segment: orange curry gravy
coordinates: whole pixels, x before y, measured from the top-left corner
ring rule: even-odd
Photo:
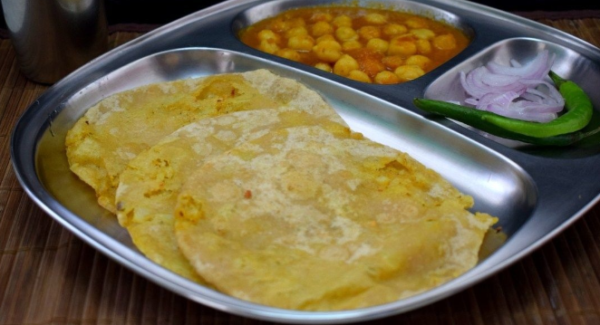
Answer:
[[[461,31],[444,23],[412,14],[383,9],[352,7],[310,7],[290,10],[259,22],[241,31],[239,36],[242,42],[261,51],[306,64],[358,81],[382,84],[393,84],[415,79],[439,66],[463,50],[470,42],[467,36]]]

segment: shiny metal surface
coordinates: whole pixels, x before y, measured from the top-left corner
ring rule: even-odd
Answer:
[[[105,17],[103,0],[2,0],[2,6],[5,18],[12,42],[17,54],[17,58],[22,72],[31,80],[42,83],[53,83],[107,50],[107,26]]]
[[[557,51],[557,71],[577,81],[591,93],[599,76],[600,50],[567,34],[509,14],[461,0],[426,0],[420,2],[456,16],[473,30],[473,42],[468,48],[449,62],[421,78],[404,84],[385,86],[359,83],[251,49],[237,40],[235,32],[242,16],[251,19],[246,10],[269,2],[232,0],[196,13],[147,34],[96,59],[54,85],[27,110],[15,128],[11,141],[11,155],[17,177],[30,197],[52,217],[86,241],[110,257],[149,279],[190,299],[227,312],[254,318],[290,323],[344,323],[379,318],[407,311],[444,298],[481,280],[509,265],[541,245],[573,222],[600,199],[600,158],[598,145],[560,149],[537,149],[500,143],[451,121],[424,115],[412,105],[412,98],[420,96],[458,96],[452,90],[453,72],[491,58],[502,60],[513,55],[524,60],[532,56],[533,50],[546,47]],[[384,305],[348,311],[324,312],[303,312],[266,307],[235,299],[190,282],[151,262],[135,249],[125,231],[96,204],[93,193],[69,172],[64,153],[64,133],[90,105],[113,93],[148,83],[226,72],[251,70],[265,67],[280,75],[296,79],[321,93],[354,129],[377,141],[407,152],[448,179],[463,191],[475,197],[477,209],[496,214],[509,238],[504,245],[469,272],[448,283],[413,297]],[[390,5],[405,5],[403,1],[381,1]],[[595,107],[600,107],[598,95],[592,97]]]
[[[346,2],[333,0],[317,0],[308,2],[305,0],[279,0],[277,1],[270,1],[260,5],[254,6],[243,12],[238,15],[233,22],[233,27],[234,33],[257,22],[287,10],[301,7],[305,7],[309,2],[311,6],[337,5],[338,4],[342,5]],[[470,38],[474,36],[474,30],[458,16],[447,11],[423,3],[408,1],[389,1],[387,6],[396,10],[410,13],[431,18],[455,27],[461,30]],[[369,6],[374,4],[383,3],[366,0],[360,0],[346,3],[350,5],[363,6]]]

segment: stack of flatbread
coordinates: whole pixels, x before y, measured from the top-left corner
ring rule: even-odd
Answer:
[[[462,194],[438,174],[401,152],[369,140],[351,131],[333,109],[315,92],[294,80],[278,77],[265,69],[243,73],[220,75],[148,85],[111,96],[89,109],[68,133],[66,141],[67,154],[71,170],[95,190],[100,205],[116,214],[120,224],[127,229],[137,247],[151,260],[183,276],[240,299],[282,308],[306,310],[342,310],[382,304],[417,294],[455,278],[476,265],[484,234],[498,220],[485,213],[471,213],[472,197]]]

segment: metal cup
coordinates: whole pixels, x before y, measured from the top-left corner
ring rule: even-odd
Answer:
[[[41,83],[54,83],[74,70],[107,50],[107,25],[103,0],[1,0],[6,22],[22,73],[31,80]]]

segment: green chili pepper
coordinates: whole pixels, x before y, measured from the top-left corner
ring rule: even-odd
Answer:
[[[582,130],[590,121],[594,111],[590,99],[580,87],[571,81],[564,80],[551,71],[550,76],[565,100],[565,107],[567,112],[552,121],[544,123],[525,121],[506,117],[493,113],[442,101],[423,99],[415,99],[414,102],[416,106],[426,111],[443,115],[462,122],[479,129],[498,136],[530,143],[544,145],[566,145],[571,144],[598,132],[600,130]]]
[[[571,81],[564,80],[551,71],[550,76],[558,88],[565,101],[566,113],[551,121],[546,123],[531,122],[516,119],[508,118],[492,113],[482,114],[481,118],[504,129],[517,133],[538,138],[542,138],[575,132],[583,128],[589,123],[593,111],[593,107],[589,98],[581,88]]]
[[[532,144],[552,146],[565,146],[570,145],[592,135],[600,132],[600,127],[596,127],[592,129],[587,129],[575,132],[542,138],[532,137],[507,130],[491,123],[481,118],[480,111],[476,109],[443,101],[432,100],[428,99],[415,99],[414,102],[416,106],[425,111],[442,115],[449,118],[459,121],[493,135]]]

